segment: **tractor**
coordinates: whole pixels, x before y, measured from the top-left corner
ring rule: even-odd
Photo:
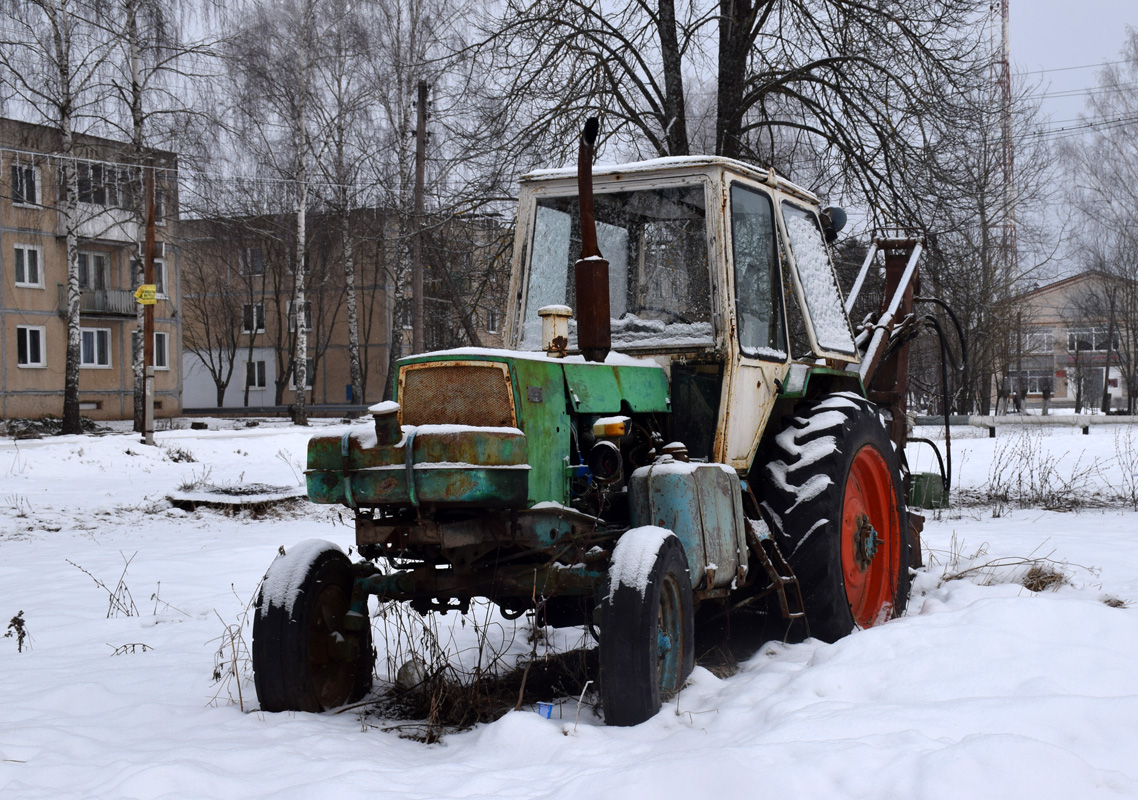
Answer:
[[[533,613],[537,625],[586,626],[598,638],[601,704],[606,725],[635,725],[653,716],[693,670],[696,617],[700,607],[731,609],[760,602],[806,634],[829,642],[902,614],[910,592],[910,570],[919,565],[921,517],[905,508],[908,474],[904,459],[909,342],[916,334],[913,299],[923,241],[902,233],[877,236],[847,297],[842,295],[830,251],[846,214],[771,170],[720,157],[680,157],[593,168],[596,122],[584,126],[577,169],[533,172],[521,180],[505,339],[510,349],[461,348],[400,359],[393,400],[369,408],[375,426],[310,439],[305,473],[310,501],[346,506],[354,516],[356,561],[331,542],[309,540],[281,553],[268,569],[256,599],[251,655],[261,709],[319,711],[360,699],[370,690],[374,663],[368,600],[403,601],[422,614],[467,609],[472,600],[493,603],[507,619]],[[863,322],[851,326],[850,309],[879,253],[885,265],[882,302]]]

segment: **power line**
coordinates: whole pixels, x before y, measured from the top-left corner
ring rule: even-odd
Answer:
[[[1098,68],[1113,65],[1132,63],[1128,60],[1118,60],[1120,61],[1103,62],[1095,64],[1035,70],[1025,71],[1018,71],[1014,74],[1021,75],[1026,75],[1039,74]]]

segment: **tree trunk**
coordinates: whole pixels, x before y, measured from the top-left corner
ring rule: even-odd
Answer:
[[[296,341],[294,363],[295,391],[294,424],[307,425],[306,388],[307,376],[306,372],[307,336],[305,307],[306,303],[306,293],[305,289],[306,273],[305,267],[306,211],[308,193],[307,174],[304,151],[302,148],[297,175],[298,179],[297,194],[297,233],[294,300],[290,319],[295,321]],[[299,137],[303,142],[305,137],[302,133]],[[303,125],[303,111],[300,124]]]
[[[352,402],[359,404],[365,403],[360,357],[358,315],[355,273],[354,244],[351,236],[349,214],[350,212],[346,204],[342,211],[341,234],[346,286],[349,358],[351,384],[352,388]]]
[[[737,159],[743,151],[741,139],[743,112],[743,101],[750,44],[749,30],[754,21],[754,0],[720,0],[717,102],[716,135],[716,154]]]
[[[82,434],[79,401],[79,384],[81,345],[80,317],[81,301],[78,266],[78,239],[77,235],[78,193],[77,169],[73,159],[74,152],[72,78],[70,68],[71,43],[70,39],[71,23],[65,6],[57,5],[52,8],[54,19],[54,46],[59,67],[61,154],[60,162],[63,169],[66,194],[63,210],[68,269],[67,278],[67,347],[65,365],[65,384],[61,431],[65,434]]]
[[[127,33],[131,78],[131,96],[132,140],[136,167],[142,168],[144,155],[141,72],[141,44],[138,26],[138,0],[127,0],[125,7],[127,18]],[[145,423],[145,342],[139,342],[142,346],[132,349],[134,431],[142,433]],[[135,267],[131,271],[131,289],[136,290],[144,282],[144,255],[129,262]],[[136,206],[134,210],[137,220],[145,221],[144,193],[136,190],[134,197]],[[140,338],[145,330],[145,306],[138,304],[136,308],[136,323]]]
[[[678,156],[689,155],[690,149],[686,124],[686,106],[682,70],[682,56],[677,36],[674,0],[659,0],[659,8],[657,22],[665,87],[665,140],[667,144],[669,156]]]

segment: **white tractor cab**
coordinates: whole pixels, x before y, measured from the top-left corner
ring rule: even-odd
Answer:
[[[751,468],[773,407],[780,394],[802,396],[808,370],[792,368],[794,363],[825,368],[833,388],[856,387],[862,355],[856,344],[826,245],[846,217],[840,209],[821,209],[816,195],[774,174],[727,158],[697,156],[661,159],[593,169],[597,244],[609,266],[609,309],[612,348],[629,355],[651,357],[668,370],[672,394],[673,437],[687,443],[689,458],[727,464],[744,473]],[[555,305],[575,306],[573,268],[581,249],[577,173],[570,170],[532,172],[522,178],[506,340],[516,350],[546,350],[537,309]],[[576,350],[576,326],[571,323],[568,350]]]

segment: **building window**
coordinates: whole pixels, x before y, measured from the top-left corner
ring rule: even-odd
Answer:
[[[14,256],[14,271],[15,285],[20,287],[43,288],[42,259],[42,251],[40,247],[29,245],[16,245]]]
[[[312,310],[310,301],[305,301],[304,309],[305,311],[305,329],[309,331],[312,330]],[[287,311],[289,327],[289,332],[295,332],[296,328],[296,321],[293,314],[293,305],[292,301],[288,301],[287,307]]]
[[[1052,331],[1038,331],[1026,333],[1024,344],[1024,352],[1034,354],[1051,354],[1054,348],[1054,336]]]
[[[413,329],[413,305],[411,300],[407,300],[405,303],[402,326],[405,330],[409,330]]]
[[[1067,348],[1069,352],[1106,352],[1108,348],[1108,327],[1095,327],[1094,328],[1074,329],[1068,331],[1068,344]],[[1118,331],[1114,331],[1110,348],[1116,350],[1120,347],[1120,339]]]
[[[156,296],[161,297],[167,297],[166,265],[164,261],[156,259],[153,263],[153,274],[154,284],[156,288]]]
[[[1045,391],[1053,391],[1053,374],[1051,370],[1026,370],[1013,375],[1011,385],[1013,392],[1024,392],[1028,394],[1041,394]]]
[[[248,275],[264,275],[264,270],[263,257],[260,247],[247,247],[245,253],[243,267],[243,274]]]
[[[243,333],[248,334],[259,333],[263,333],[265,329],[265,318],[264,305],[260,303],[255,304],[243,304]]]
[[[310,358],[306,358],[305,381],[306,389],[313,389],[314,360]],[[294,390],[298,389],[295,371],[294,368],[290,383]]]
[[[107,195],[104,177],[104,165],[100,163],[79,162],[77,166],[78,178],[78,193],[80,202],[97,205],[107,205]]]
[[[12,200],[15,205],[34,206],[39,204],[38,188],[39,184],[39,171],[37,167],[13,163],[11,167],[12,189]]]
[[[108,260],[106,254],[97,253],[79,252],[78,259],[79,285],[81,289],[104,291],[108,288]]]
[[[266,366],[266,362],[262,360],[246,362],[246,387],[256,389],[263,389],[267,387]]]
[[[155,369],[169,370],[168,350],[169,334],[165,332],[154,332],[154,365]]]
[[[110,329],[81,328],[81,353],[80,366],[92,368],[111,368],[111,340]]]
[[[488,309],[486,313],[486,329],[488,333],[497,334],[499,329],[498,313],[496,309]]]
[[[46,367],[45,328],[41,326],[17,326],[17,363],[19,367]]]

